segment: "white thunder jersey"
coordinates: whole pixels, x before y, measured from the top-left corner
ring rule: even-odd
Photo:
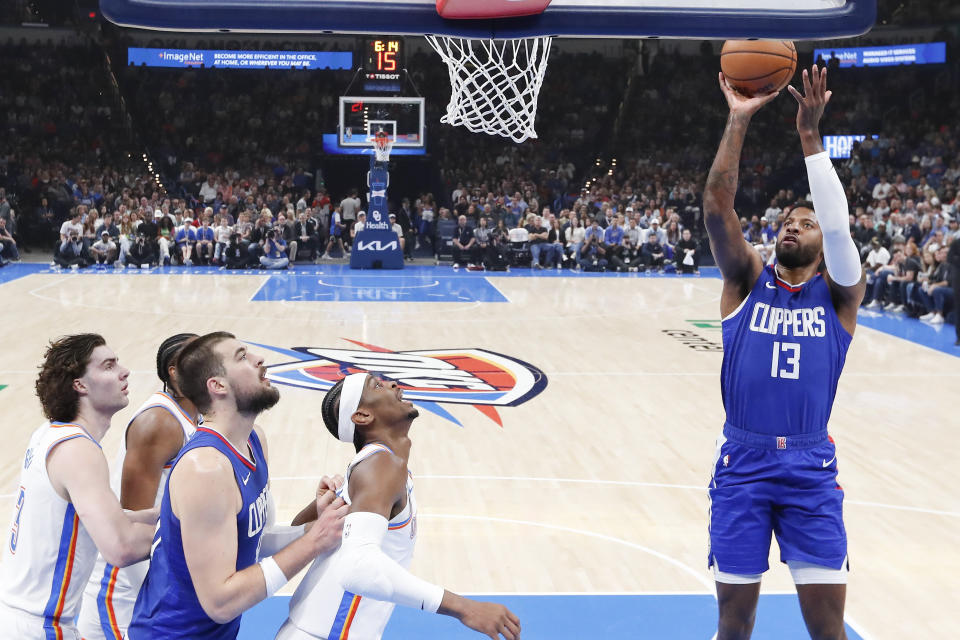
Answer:
[[[131,620],[135,603],[149,566],[149,559],[124,568],[119,568],[105,562],[102,556],[98,556],[92,573],[83,594],[83,604],[77,625],[84,640],[122,640]],[[196,430],[196,425],[185,410],[168,393],[157,391],[149,397],[136,412],[128,424],[121,439],[120,448],[112,466],[110,482],[112,490],[120,499],[122,472],[127,449],[126,444],[126,431],[134,420],[147,410],[158,408],[168,411],[177,420],[183,430],[184,444]],[[154,505],[158,507],[161,503],[172,460],[165,463]]]
[[[394,604],[362,597],[344,590],[335,568],[339,550],[330,556],[316,558],[291,599],[289,619],[298,629],[316,638],[332,640],[379,640],[394,608]],[[380,548],[391,559],[407,569],[411,563],[416,539],[416,518],[417,512],[412,479],[407,477],[407,503],[403,510],[388,522],[388,531]],[[349,484],[350,474],[357,464],[371,455],[390,450],[382,444],[370,444],[361,449],[349,464],[345,476],[345,481],[338,493],[349,505]]]
[[[51,485],[46,464],[50,452],[58,445],[75,438],[87,438],[99,446],[95,439],[80,425],[53,421],[45,424],[33,433],[25,455],[18,492],[0,574],[0,634],[4,637],[31,638],[75,638],[74,620],[80,606],[82,590],[93,568],[97,553],[95,544],[78,517],[73,505],[59,496]]]

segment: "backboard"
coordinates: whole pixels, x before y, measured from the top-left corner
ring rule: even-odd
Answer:
[[[383,130],[393,139],[395,148],[423,148],[425,143],[424,98],[369,96],[341,96],[339,100],[339,116],[338,133],[340,147],[373,147],[372,138],[378,130]]]
[[[499,39],[539,36],[588,37],[769,38],[799,40],[861,35],[870,29],[876,17],[876,0],[676,0],[511,0],[511,4],[530,3],[533,15],[494,19],[451,19],[440,17],[435,0],[220,0],[100,0],[103,16],[121,26],[183,31],[375,33],[386,35],[422,35],[427,34]],[[446,0],[441,4],[479,7],[502,0]]]

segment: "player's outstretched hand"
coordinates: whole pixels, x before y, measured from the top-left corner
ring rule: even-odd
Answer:
[[[820,121],[824,112],[825,107],[832,95],[832,91],[827,90],[827,68],[819,69],[815,63],[809,71],[803,70],[802,75],[803,95],[793,86],[787,87],[791,94],[798,102],[798,110],[796,122],[798,133],[818,133]]]
[[[465,599],[463,609],[459,618],[462,624],[489,637],[494,640],[520,640],[520,634],[521,628],[519,618],[504,606],[496,603],[477,601]]]
[[[318,555],[332,551],[340,545],[344,520],[349,511],[349,507],[342,498],[337,497],[334,491],[325,491],[316,501],[318,518],[311,528],[310,533],[314,538]]]
[[[749,97],[740,93],[728,84],[723,73],[719,72],[718,78],[721,89],[727,101],[731,113],[750,117],[763,106],[771,101],[780,94],[776,92]]]

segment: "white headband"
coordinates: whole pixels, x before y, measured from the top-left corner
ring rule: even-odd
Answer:
[[[355,425],[352,420],[353,413],[357,410],[362,394],[367,373],[354,373],[344,378],[340,396],[338,423],[338,440],[347,443],[353,443],[354,437]]]

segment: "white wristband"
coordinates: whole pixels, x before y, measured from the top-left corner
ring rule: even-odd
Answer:
[[[265,580],[267,597],[271,597],[281,588],[286,585],[288,579],[272,557],[267,557],[259,562]]]

